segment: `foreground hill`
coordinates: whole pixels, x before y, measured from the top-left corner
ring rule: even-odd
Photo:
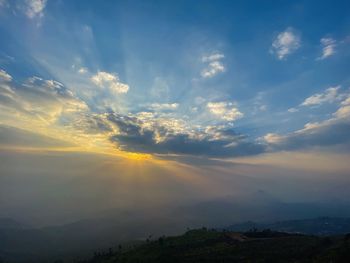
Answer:
[[[191,230],[180,236],[172,237],[162,237],[153,241],[149,241],[142,245],[129,249],[124,250],[120,248],[115,252],[112,251],[95,253],[95,256],[90,260],[78,262],[82,263],[104,263],[121,262],[125,263],[162,262],[206,262],[210,263],[221,262],[345,262],[350,262],[350,236],[326,237],[309,236],[297,234],[291,234],[269,230],[257,231],[256,230],[243,233],[201,229],[199,230]]]

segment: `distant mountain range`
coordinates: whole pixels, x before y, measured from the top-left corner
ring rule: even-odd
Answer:
[[[148,235],[152,233],[154,237],[161,236],[163,230],[171,227],[163,224],[144,222],[144,224],[135,224],[133,228],[129,226],[127,235],[122,223],[111,220],[86,220],[67,225],[41,228],[29,228],[20,224],[13,220],[8,219],[0,219],[0,257],[11,262],[37,262],[38,259],[67,258],[73,258],[91,254],[95,250],[106,248],[127,241],[137,240],[137,237],[143,237],[144,241]],[[271,223],[261,223],[247,222],[231,225],[223,229],[238,232],[244,232],[253,229],[259,230],[268,229],[290,233],[299,233],[311,235],[328,236],[341,235],[350,233],[350,218],[339,218],[322,217],[314,219],[294,220],[282,221]],[[177,229],[175,232],[181,231]]]
[[[348,203],[333,202],[325,204],[303,203],[285,203],[277,200],[263,191],[259,191],[252,195],[249,194],[241,200],[232,197],[205,201],[198,203],[182,205],[175,207],[148,207],[129,210],[119,209],[98,212],[95,218],[86,219],[67,224],[33,228],[19,223],[9,218],[0,219],[0,257],[7,261],[29,263],[37,263],[39,259],[44,261],[56,258],[80,258],[91,254],[95,251],[131,241],[145,241],[149,236],[158,237],[163,235],[172,236],[184,233],[187,228],[194,229],[204,226],[211,228],[225,227],[234,231],[246,231],[252,228],[263,229],[268,228],[280,231],[303,233],[315,235],[331,235],[344,234],[350,232],[350,207]],[[331,218],[319,218],[308,220],[304,218],[313,218],[326,215]],[[258,222],[246,222],[252,218],[259,220]],[[293,221],[285,221],[291,218],[297,219]],[[263,222],[276,222],[274,223],[261,223]]]
[[[250,221],[232,225],[223,228],[230,231],[248,231],[252,229],[262,230],[266,229],[270,229],[276,231],[291,233],[299,233],[311,235],[325,236],[338,235],[350,233],[350,218],[339,218],[322,217],[314,219],[296,220],[281,221],[270,223],[257,223]]]

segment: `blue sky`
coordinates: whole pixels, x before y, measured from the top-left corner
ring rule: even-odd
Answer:
[[[5,120],[17,109],[3,101],[3,124],[40,132],[55,138],[68,130],[77,138],[92,133],[97,141],[103,138],[120,150],[134,152],[188,154],[183,148],[197,148],[201,155],[216,155],[215,151],[222,151],[224,156],[242,156],[268,151],[282,140],[286,141],[291,137],[307,133],[305,125],[313,124],[312,134],[324,133],[319,127],[326,125],[330,133],[339,122],[348,126],[349,68],[350,20],[347,14],[349,4],[345,1],[290,1],[234,1],[179,1],[175,3],[167,1],[47,1],[41,0],[15,1],[2,0],[0,14],[2,40],[0,44],[1,54],[0,64],[4,83],[18,95],[17,103],[23,105],[25,112],[17,113],[18,119]],[[41,97],[36,94],[38,86],[51,93]],[[312,146],[328,145],[323,136],[320,142],[311,142]],[[57,104],[51,111],[46,108],[49,99]],[[6,75],[11,76],[11,81],[6,81]]]

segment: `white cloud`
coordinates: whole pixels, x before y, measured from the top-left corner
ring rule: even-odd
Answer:
[[[301,106],[307,106],[320,105],[324,103],[331,103],[341,98],[342,97],[338,95],[338,91],[340,88],[340,86],[334,86],[336,87],[331,87],[327,89],[322,93],[315,94],[305,99]]]
[[[350,105],[350,95],[348,95],[348,96],[345,100],[341,102],[341,105],[346,106],[346,105]]]
[[[207,67],[201,71],[201,76],[204,78],[211,78],[218,74],[219,73],[221,73],[225,71],[225,67],[223,63],[220,60],[224,58],[224,55],[220,53],[214,53],[208,56],[203,56],[202,58],[202,62],[204,63],[208,63]]]
[[[335,53],[336,41],[334,39],[330,38],[322,38],[320,41],[323,48],[322,51],[322,55],[319,59],[323,60],[324,59],[331,56]]]
[[[267,105],[260,105],[259,108],[260,111],[266,111],[267,109]]]
[[[3,81],[8,82],[12,81],[12,76],[7,73],[6,71],[2,70],[0,70],[0,81]]]
[[[336,117],[334,118],[343,119],[350,118],[350,95],[346,95],[348,96],[340,103],[340,107],[333,115]]]
[[[210,62],[219,60],[224,58],[225,57],[224,54],[220,53],[214,53],[212,54],[207,56],[203,56],[202,58],[202,62]]]
[[[271,52],[276,55],[279,60],[281,60],[298,49],[300,46],[301,41],[300,37],[297,33],[296,34],[292,28],[287,28],[286,30],[278,34],[276,38],[272,43]]]
[[[127,93],[129,89],[129,85],[122,83],[119,81],[119,77],[115,74],[110,73],[101,71],[91,77],[91,81],[96,85],[102,88],[106,88],[110,90],[111,92],[116,93]]]
[[[78,73],[82,74],[86,74],[88,71],[89,70],[85,67],[81,67],[80,69],[79,67]]]
[[[41,17],[43,16],[43,12],[45,8],[47,1],[48,0],[25,0],[25,4],[24,11],[28,18],[32,19],[36,17]]]
[[[288,112],[293,113],[300,111],[296,108],[290,108],[289,107]]]
[[[149,106],[154,110],[161,110],[159,111],[166,110],[174,110],[178,108],[179,104],[177,103],[154,103]]]
[[[208,104],[207,102],[207,107],[211,113],[215,115],[220,117],[222,119],[228,121],[233,121],[243,117],[243,113],[240,112],[237,107],[235,107],[234,103],[230,102],[209,102]]]
[[[269,143],[273,144],[281,142],[283,139],[284,138],[280,135],[273,133],[269,133],[267,134],[262,138],[268,143]]]
[[[338,109],[334,114],[334,116],[338,119],[343,119],[348,118],[349,120],[350,116],[350,105],[345,105],[347,106],[343,106]]]

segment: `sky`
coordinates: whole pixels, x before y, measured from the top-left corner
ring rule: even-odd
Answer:
[[[98,211],[121,207],[132,209],[147,204],[168,206],[227,197],[234,200],[249,193],[263,193],[288,202],[344,202],[350,197],[347,190],[350,185],[350,131],[350,22],[349,1],[123,1],[0,0],[0,174],[0,215],[18,218],[37,224],[59,223],[92,216]],[[55,212],[48,212],[48,207],[55,208]]]

